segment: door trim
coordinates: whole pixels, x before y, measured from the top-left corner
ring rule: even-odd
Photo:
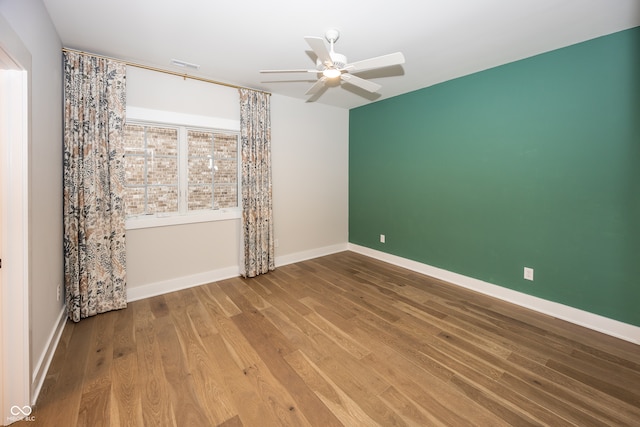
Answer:
[[[0,204],[1,250],[3,264],[0,270],[0,302],[1,306],[0,331],[0,371],[2,378],[0,382],[0,414],[3,425],[29,416],[31,409],[31,389],[30,320],[28,236],[29,224],[29,186],[30,102],[31,55],[19,38],[0,16],[0,94],[0,194],[2,200]]]

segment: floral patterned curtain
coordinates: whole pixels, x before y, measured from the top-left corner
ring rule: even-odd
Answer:
[[[126,307],[126,276],[124,190],[124,138],[123,131],[126,103],[125,64],[76,52],[64,52],[65,87],[64,150],[63,178],[64,182],[64,263],[66,303],[69,318],[74,321],[100,313]]]
[[[270,94],[239,88],[241,113],[240,117],[241,137],[242,169],[242,202],[243,212],[242,217],[244,270],[242,274],[246,277],[253,277],[275,269],[272,204],[270,109]]]

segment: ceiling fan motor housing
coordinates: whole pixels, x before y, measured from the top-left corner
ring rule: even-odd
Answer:
[[[341,69],[345,67],[347,63],[347,59],[346,56],[335,52],[330,52],[330,56],[334,66],[330,68]],[[318,58],[316,62],[317,66],[316,68],[320,71],[322,71],[327,68],[323,62]]]
[[[339,54],[340,53],[331,52],[330,55],[332,60],[334,64],[334,68],[341,69],[345,67],[347,63],[347,59],[345,55]]]

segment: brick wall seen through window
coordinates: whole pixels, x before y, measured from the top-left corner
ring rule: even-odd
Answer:
[[[187,213],[193,211],[213,210],[238,207],[238,133],[213,130],[191,129],[178,127],[131,123],[126,125],[125,130],[126,193],[125,206],[128,217],[159,214],[167,215]]]

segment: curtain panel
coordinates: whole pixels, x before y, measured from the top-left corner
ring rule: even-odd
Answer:
[[[64,162],[63,167],[64,255],[65,295],[68,317],[76,322],[99,313],[126,307],[126,272],[124,190],[124,133],[126,98],[126,64],[108,59],[95,57],[75,52],[64,52]]]
[[[273,228],[272,199],[271,142],[270,117],[270,95],[265,93],[242,88],[240,92],[240,104],[241,112],[240,117],[242,168],[242,176],[241,180],[242,194],[243,270],[244,277],[253,277],[275,269],[275,258]]]

